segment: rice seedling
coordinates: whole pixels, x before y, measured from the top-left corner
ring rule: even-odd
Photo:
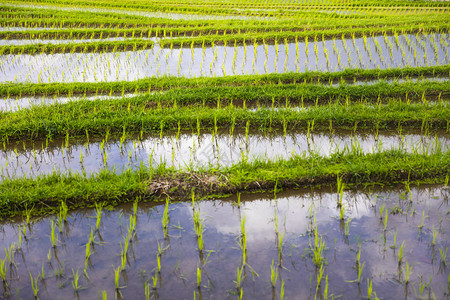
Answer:
[[[378,298],[372,288],[372,279],[371,281],[368,277],[367,282],[367,298],[370,299],[378,299]]]
[[[72,281],[72,286],[75,293],[76,293],[83,287],[80,287],[79,282],[80,275],[78,273],[78,269],[76,272],[72,269],[73,280]]]
[[[361,282],[362,270],[363,270],[365,263],[364,261],[362,264],[358,264],[358,276],[356,281],[359,285]]]
[[[15,243],[11,244],[9,248],[4,248],[6,257],[5,260],[7,259],[10,265],[11,266],[15,265],[15,258],[16,246]]]
[[[101,222],[102,214],[102,204],[96,204],[96,227],[95,227],[97,231],[99,231]]]
[[[157,269],[158,273],[161,273],[161,255],[157,255]]]
[[[383,229],[385,233],[387,229],[388,217],[388,212],[386,208],[384,211],[385,212],[383,224],[384,228],[383,226]]]
[[[278,280],[278,268],[275,266],[274,268],[274,260],[272,260],[271,269],[271,281],[272,289],[275,289],[276,284]]]
[[[120,281],[121,267],[116,268],[118,269],[114,269],[114,280],[116,292],[120,290],[118,289],[124,288],[124,286],[120,286]]]
[[[197,265],[197,288],[200,289],[201,287],[202,274],[201,270]]]
[[[163,212],[162,221],[164,236],[167,237],[168,235],[168,229],[169,217],[168,213],[169,209],[169,198],[167,198],[166,201],[166,205]]]
[[[315,230],[314,231],[314,247],[310,246],[313,253],[313,259],[312,257],[313,263],[317,266],[315,267],[320,267],[325,261],[324,252],[326,247],[325,242],[322,237],[317,233],[317,229]]]
[[[432,246],[435,246],[436,244],[436,239],[439,232],[438,233],[438,229],[437,231],[433,225],[432,230],[432,243],[431,241]]]
[[[152,288],[154,290],[156,290],[158,281],[158,277],[156,273],[154,274],[156,275],[152,276],[152,285],[153,283]],[[148,286],[147,284],[146,289]]]
[[[405,266],[406,268],[404,270],[405,275],[404,276],[404,283],[407,284],[410,282],[410,278],[412,270],[412,265],[409,265],[406,261]]]
[[[30,272],[29,274],[31,281],[31,285],[34,297],[36,298],[34,299],[38,299],[38,294],[39,290],[37,285],[37,281],[39,277],[38,275],[36,278],[35,277],[34,279]]]
[[[445,266],[447,266],[447,260],[446,262],[447,252],[448,248],[446,246],[445,250],[440,248],[439,249],[440,259],[441,263]]]
[[[6,277],[8,270],[8,268],[6,264],[6,258],[2,260],[0,258],[0,276],[2,279],[4,286],[8,286],[7,282]]]
[[[243,283],[244,277],[243,270],[244,272],[244,266],[241,266],[241,268],[238,267],[237,270],[237,274],[236,281],[232,281],[236,284],[236,289],[239,290],[241,289]]]

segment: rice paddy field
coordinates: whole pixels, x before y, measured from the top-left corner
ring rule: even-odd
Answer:
[[[0,249],[0,299],[449,299],[450,187],[450,1],[367,0],[275,0],[271,1],[165,0],[76,0],[0,1]]]

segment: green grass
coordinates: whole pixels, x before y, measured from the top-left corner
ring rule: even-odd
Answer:
[[[377,105],[373,106],[357,103],[351,105],[341,104],[337,102],[324,106],[316,106],[300,111],[290,108],[275,110],[268,108],[262,108],[255,110],[230,106],[223,108],[210,108],[206,106],[192,107],[173,107],[149,109],[147,101],[132,104],[126,100],[112,101],[99,101],[80,101],[50,106],[39,106],[26,110],[9,113],[0,113],[0,136],[3,141],[20,139],[53,138],[84,135],[99,136],[109,133],[122,133],[125,126],[128,133],[139,133],[177,131],[177,129],[195,131],[199,128],[208,130],[223,129],[228,129],[235,126],[246,126],[247,122],[249,127],[266,131],[279,128],[285,128],[289,130],[304,129],[314,120],[314,128],[321,130],[326,130],[330,128],[331,121],[333,128],[352,129],[368,129],[372,128],[396,130],[400,125],[404,128],[423,128],[424,124],[432,128],[448,128],[449,124],[450,107],[447,101],[436,103],[408,103],[397,100],[393,100],[384,105]]]
[[[408,154],[397,150],[391,150],[372,154],[338,153],[327,158],[314,155],[307,157],[295,156],[289,159],[269,160],[258,160],[251,162],[242,161],[229,167],[213,168],[196,171],[186,171],[161,166],[154,170],[143,167],[137,170],[128,170],[118,175],[106,169],[91,177],[86,177],[76,174],[56,174],[40,176],[34,179],[26,178],[17,178],[0,182],[0,217],[6,217],[25,213],[26,208],[34,207],[34,214],[47,213],[58,207],[63,200],[71,209],[79,207],[92,206],[100,202],[114,205],[125,202],[134,201],[136,197],[154,201],[163,201],[167,195],[176,200],[190,199],[193,187],[198,197],[234,193],[238,191],[264,191],[275,187],[282,188],[304,187],[336,183],[336,176],[340,176],[347,186],[354,184],[391,184],[407,180],[424,180],[443,183],[450,170],[450,151],[442,153],[437,152],[426,155],[412,153]],[[151,183],[168,182],[170,190],[159,190]],[[215,179],[199,181],[198,178],[210,179],[213,175]]]
[[[153,47],[153,41],[134,39],[133,40],[115,41],[103,41],[76,43],[48,44],[36,43],[38,44],[18,45],[14,45],[0,46],[0,54],[28,54],[51,53],[67,53],[100,51],[105,52],[111,52],[129,50],[141,50]]]
[[[338,29],[311,31],[302,32],[278,31],[259,33],[225,34],[215,35],[198,36],[183,38],[169,39],[171,38],[162,39],[160,42],[161,47],[167,48],[175,46],[181,46],[188,47],[192,45],[197,46],[201,46],[224,45],[225,43],[229,46],[235,44],[241,45],[244,44],[251,45],[256,42],[259,43],[279,41],[278,43],[285,41],[301,41],[306,38],[330,39],[334,38],[372,36],[372,35],[379,36],[397,34],[401,32],[406,34],[411,33],[425,32],[429,34],[438,32],[449,32],[450,25],[436,25],[425,28],[421,25],[410,26],[405,30],[400,27],[378,28],[349,28],[344,30]]]
[[[349,69],[337,72],[313,72],[273,74],[259,75],[240,75],[236,76],[187,78],[181,77],[155,77],[142,79],[134,81],[103,82],[91,83],[75,82],[77,83],[4,83],[0,84],[0,96],[8,97],[32,95],[63,95],[100,94],[138,92],[158,91],[176,88],[211,87],[226,86],[249,86],[275,84],[292,84],[304,82],[324,82],[344,80],[353,80],[357,81],[377,79],[405,79],[409,77],[432,76],[444,76],[448,77],[450,73],[450,64],[441,66],[423,67],[414,68],[410,67],[395,68],[382,70],[376,69],[369,70],[355,69]]]

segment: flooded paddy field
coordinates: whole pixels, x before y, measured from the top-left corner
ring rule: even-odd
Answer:
[[[406,186],[395,188],[368,187],[336,194],[336,188],[326,186],[320,189],[264,194],[244,194],[230,198],[180,203],[166,202],[162,198],[160,204],[135,203],[114,208],[103,207],[73,211],[27,220],[11,220],[3,223],[0,244],[8,254],[2,261],[3,297],[11,299],[34,297],[31,277],[39,298],[46,298],[57,295],[57,299],[73,298],[98,299],[104,293],[110,298],[192,298],[195,292],[197,299],[217,298],[232,299],[242,296],[246,298],[272,299],[301,297],[303,299],[348,298],[430,298],[445,299],[449,293],[448,286],[449,190],[446,186]],[[337,204],[340,200],[344,208],[343,216]]]
[[[0,56],[0,82],[31,82],[35,83],[64,82],[94,82],[126,80],[130,81],[152,76],[210,77],[230,75],[259,74],[314,71],[333,72],[350,68],[369,69],[386,69],[404,66],[416,67],[425,66],[444,65],[450,63],[448,34],[433,33],[425,35],[421,34],[400,34],[396,36],[382,36],[362,38],[344,39],[300,41],[296,43],[279,41],[279,44],[268,44],[248,42],[246,46],[228,46],[169,48],[161,48],[157,43],[151,50],[132,51],[109,53],[94,52],[90,53],[42,54],[29,55],[27,54],[15,55],[4,54]]]
[[[449,95],[450,2],[440,1],[303,0],[291,2],[243,1],[129,1],[10,0],[0,4],[0,84],[0,250],[0,299],[448,299],[450,295],[449,247],[450,145]]]
[[[389,132],[311,132],[291,132],[286,135],[281,134],[238,131],[232,134],[224,132],[218,134],[203,132],[200,135],[186,132],[176,135],[123,137],[119,139],[97,140],[80,140],[72,142],[65,140],[26,142],[11,142],[0,151],[0,178],[29,177],[57,172],[67,173],[72,172],[90,175],[101,169],[107,168],[119,173],[129,169],[138,169],[142,166],[156,168],[162,164],[180,169],[196,169],[208,167],[227,167],[245,160],[252,161],[256,159],[272,160],[287,159],[296,155],[313,155],[328,156],[339,153],[354,153],[358,154],[377,153],[385,150],[398,149],[406,152],[423,153],[432,153],[436,151],[446,151],[450,149],[450,133],[442,131],[421,134],[420,132],[404,132],[400,134]]]

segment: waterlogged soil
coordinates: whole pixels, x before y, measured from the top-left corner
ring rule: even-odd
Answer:
[[[322,299],[326,296],[345,299],[363,299],[368,297],[368,281],[372,284],[372,298],[375,294],[382,299],[445,299],[449,296],[448,279],[449,273],[447,252],[449,240],[449,204],[450,188],[441,186],[403,186],[395,189],[366,188],[356,191],[344,191],[342,199],[346,220],[340,220],[336,187],[325,187],[320,190],[304,191],[288,191],[277,194],[263,194],[241,195],[239,205],[236,196],[223,200],[198,201],[193,205],[189,202],[169,204],[167,233],[163,230],[164,200],[159,205],[139,203],[135,209],[130,205],[124,205],[111,209],[103,208],[98,230],[96,230],[97,213],[95,209],[80,210],[67,213],[67,222],[59,222],[57,215],[28,221],[12,220],[3,223],[0,247],[5,248],[14,261],[11,265],[6,255],[2,255],[6,268],[5,281],[0,282],[2,297],[10,299],[33,299],[30,275],[36,278],[39,299],[98,299],[103,290],[109,298],[145,299],[145,285],[149,285],[152,296],[157,299],[191,299],[195,293],[197,299],[235,299],[241,292],[236,289],[237,270],[242,268],[242,293],[244,299],[279,299],[282,289],[286,299]],[[315,240],[322,242],[325,250],[318,256],[323,262],[321,269],[313,260]],[[200,251],[193,218],[198,213],[202,229],[203,250]],[[116,289],[114,270],[121,266],[125,256],[124,270],[118,272],[120,289]],[[86,246],[92,233],[93,240],[90,258],[86,261]],[[246,263],[243,269],[242,232],[245,232]],[[74,274],[79,274],[78,291],[74,292]],[[201,273],[200,288],[197,283],[197,267]],[[272,289],[271,273],[278,273]],[[360,284],[355,282],[358,278],[358,269],[361,269]],[[128,250],[124,251],[125,241],[129,241]],[[154,291],[152,276],[157,280]],[[130,230],[130,219],[136,226]],[[158,269],[158,255],[161,263]],[[52,234],[55,238],[52,247]]]
[[[394,149],[401,149],[408,152],[433,153],[437,150],[447,151],[450,147],[450,133],[443,131],[432,132],[425,135],[418,132],[404,132],[400,134],[393,132],[356,132],[311,132],[294,132],[287,134],[267,134],[255,132],[236,131],[231,136],[229,132],[209,133],[201,132],[200,134],[183,132],[178,135],[148,136],[143,137],[133,136],[104,140],[80,140],[69,142],[65,140],[24,142],[9,143],[0,152],[0,179],[4,179],[23,176],[32,177],[57,171],[65,173],[72,172],[89,175],[97,173],[101,169],[107,168],[118,173],[128,169],[137,169],[143,166],[157,167],[161,163],[181,169],[191,168],[229,166],[245,159],[251,161],[256,159],[273,160],[281,158],[287,159],[295,155],[307,155],[317,154],[325,157],[338,152],[350,152],[362,154]]]
[[[417,34],[404,34],[397,37],[391,36],[368,37],[365,42],[363,38],[310,41],[306,44],[304,40],[297,43],[262,44],[255,45],[251,42],[245,46],[229,46],[169,48],[161,48],[157,43],[152,49],[111,53],[80,53],[21,55],[0,55],[0,82],[88,82],[134,80],[155,76],[182,76],[187,77],[236,75],[315,71],[333,72],[351,68],[369,69],[442,65],[450,63],[448,35],[436,33],[427,35]]]

